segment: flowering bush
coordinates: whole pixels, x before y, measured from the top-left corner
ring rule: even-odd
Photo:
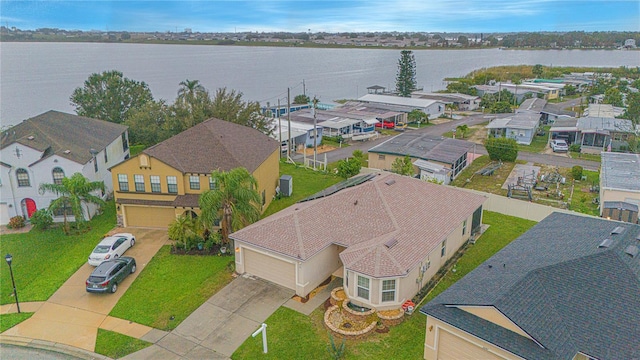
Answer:
[[[11,218],[8,225],[6,226],[10,229],[17,229],[25,227],[26,224],[23,216],[15,216]]]

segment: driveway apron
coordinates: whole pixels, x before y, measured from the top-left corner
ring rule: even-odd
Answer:
[[[86,263],[74,274],[28,319],[3,333],[7,335],[39,339],[69,345],[91,351],[95,349],[97,330],[105,321],[109,313],[134,280],[160,248],[167,242],[167,235],[166,230],[145,229],[125,229],[134,234],[137,242],[124,255],[136,258],[137,268],[135,273],[127,277],[118,287],[118,291],[113,294],[95,294],[87,293],[85,289],[85,281],[94,268]]]
[[[287,289],[264,280],[249,276],[240,276],[214,295],[187,318],[174,330],[155,344],[145,349],[123,358],[128,360],[165,358],[174,359],[228,359],[242,343],[275,311],[295,294],[294,290]]]

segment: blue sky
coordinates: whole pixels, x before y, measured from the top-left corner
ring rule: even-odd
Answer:
[[[47,1],[1,0],[0,19],[2,25],[24,29],[52,27],[65,29],[131,31],[181,31],[186,28],[201,32],[267,32],[276,31],[299,32],[303,31],[322,32],[405,31],[443,32],[503,32],[528,31],[640,31],[640,0],[397,0],[340,1],[322,0],[279,1],[275,0],[241,1],[202,0],[198,1],[130,1],[126,0],[80,1]]]

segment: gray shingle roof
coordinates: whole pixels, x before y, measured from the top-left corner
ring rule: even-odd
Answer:
[[[418,264],[487,199],[483,196],[468,193],[457,189],[429,183],[414,178],[384,173],[362,184],[345,189],[326,197],[295,204],[232,234],[233,239],[251,244],[295,259],[306,260],[332,244],[349,247],[339,255],[346,268],[375,277],[402,276]],[[399,243],[388,249],[384,243],[395,238]],[[394,184],[388,185],[389,180],[395,180]]]
[[[105,121],[65,113],[52,110],[26,120],[3,132],[0,148],[4,148],[16,142],[40,151],[48,151],[48,154],[54,154],[81,164],[86,164],[92,157],[90,150],[102,151],[108,145],[119,137],[127,130],[126,126]],[[70,151],[65,153],[66,149]]]
[[[410,157],[441,162],[443,163],[454,164],[459,158],[473,149],[474,143],[462,140],[446,138],[422,133],[411,132],[407,132],[392,138],[368,150],[371,153],[389,154],[402,156],[409,155]]]
[[[640,191],[640,154],[631,154],[607,152],[603,152],[601,158],[601,187],[606,188],[631,191]]]
[[[600,359],[634,359],[640,356],[640,257],[632,257],[624,252],[629,245],[638,245],[636,238],[640,232],[640,226],[593,218],[553,213],[422,308],[421,312],[433,316],[527,359],[571,359],[578,351]],[[509,336],[501,336],[495,325],[456,308],[444,305],[483,305],[495,307],[544,347],[534,346],[535,342],[513,333]],[[598,247],[605,237],[613,240],[610,247]],[[623,234],[612,235],[611,231],[618,226],[625,226]]]
[[[218,119],[212,118],[197,125],[143,151],[145,153],[184,173],[208,174],[215,170],[228,171],[234,168],[245,167],[251,174],[270,156],[278,149],[278,141],[275,140],[255,129],[245,126]]]

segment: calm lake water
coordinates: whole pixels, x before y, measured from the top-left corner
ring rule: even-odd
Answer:
[[[347,98],[356,98],[365,94],[367,86],[378,85],[393,89],[400,50],[366,49],[332,49],[222,46],[73,43],[0,43],[0,121],[3,128],[52,109],[73,113],[69,98],[75,88],[81,86],[90,74],[114,69],[123,72],[125,76],[148,84],[155,98],[174,102],[180,81],[198,79],[212,94],[217,88],[224,87],[242,92],[245,99],[274,104],[280,99],[282,104],[286,103],[287,86],[291,88],[291,97],[302,93],[304,79],[307,94],[324,102]],[[418,85],[429,91],[445,88],[444,78],[464,75],[476,69],[498,65],[541,64],[548,66],[592,66],[599,67],[640,66],[640,51],[560,50],[538,50],[534,51],[486,49],[482,50],[415,50]]]

